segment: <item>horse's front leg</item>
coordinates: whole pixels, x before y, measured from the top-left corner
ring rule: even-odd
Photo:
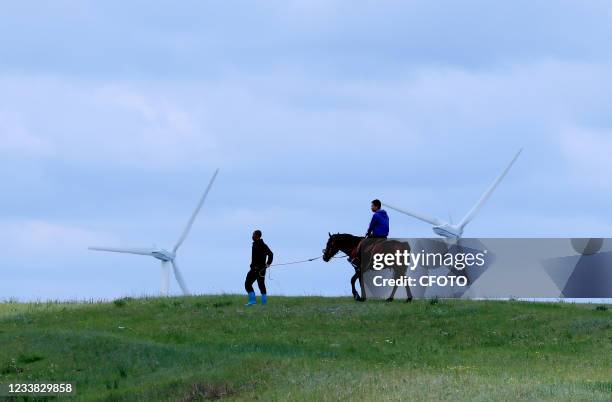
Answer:
[[[356,268],[355,273],[351,278],[352,293],[355,300],[359,300],[361,298],[360,297],[356,289],[355,284],[357,280],[359,277],[359,272]]]
[[[366,301],[366,297],[365,286],[361,270],[358,270],[356,273],[358,276],[360,284],[361,293],[361,297],[355,300],[363,302]]]

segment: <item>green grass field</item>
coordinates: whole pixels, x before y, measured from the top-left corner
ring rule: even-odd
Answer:
[[[416,301],[412,303],[371,301],[359,304],[348,298],[272,297],[269,306],[243,307],[243,296],[202,296],[182,298],[124,299],[109,303],[70,304],[66,303],[0,304],[0,384],[15,381],[69,381],[77,383],[77,400],[197,400],[216,399],[239,400],[483,400],[612,400],[612,310],[589,305],[480,301]]]

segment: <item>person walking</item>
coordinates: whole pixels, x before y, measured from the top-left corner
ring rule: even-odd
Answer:
[[[265,279],[266,269],[272,264],[273,258],[273,254],[269,247],[265,243],[262,238],[262,232],[259,230],[255,230],[252,235],[252,255],[250,269],[246,276],[245,284],[245,288],[248,294],[248,301],[246,306],[251,306],[256,304],[256,296],[253,285],[256,280],[261,294],[261,305],[267,305],[267,293],[265,283]]]

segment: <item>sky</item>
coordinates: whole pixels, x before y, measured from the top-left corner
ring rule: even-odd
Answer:
[[[319,256],[330,231],[363,235],[368,225],[372,198],[445,219],[460,220],[520,147],[525,149],[504,181],[463,235],[471,237],[612,237],[612,181],[608,180],[612,165],[612,52],[612,4],[606,1],[431,2],[427,1],[155,1],[57,1],[5,1],[0,18],[0,171],[3,175],[0,202],[0,240],[2,244],[0,300],[94,300],[157,294],[160,284],[160,265],[151,257],[88,252],[87,246],[173,247],[215,168],[221,168],[217,181],[178,257],[186,281],[194,293],[241,293],[249,262],[252,230],[260,228],[278,263]],[[352,270],[346,261],[338,260],[274,268],[267,283],[270,295],[349,295]],[[393,237],[433,237],[428,225],[389,210]]]

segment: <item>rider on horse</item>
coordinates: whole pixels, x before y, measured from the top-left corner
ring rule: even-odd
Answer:
[[[366,295],[365,280],[361,274],[369,269],[369,255],[379,252],[383,253],[410,252],[410,245],[406,242],[394,240],[386,240],[389,233],[389,219],[387,213],[381,209],[381,203],[377,198],[371,202],[371,209],[374,214],[372,218],[365,238],[344,233],[330,234],[322,256],[323,261],[328,262],[339,252],[343,252],[348,256],[348,260],[354,268],[355,273],[351,278],[351,288],[353,296],[357,301],[366,301]],[[406,274],[406,267],[391,266],[394,279],[398,279]],[[406,301],[412,301],[412,294],[409,285],[406,283]],[[392,302],[398,286],[394,286],[390,296],[387,300]],[[357,291],[355,285],[358,279],[361,286],[361,295]],[[368,260],[363,267],[361,263],[362,254],[362,250],[365,258]],[[363,243],[365,239],[374,239],[367,242]]]
[[[381,209],[381,201],[375,198],[371,203],[371,209],[374,214],[373,215],[369,226],[366,235],[367,238],[381,238],[386,239],[389,233],[389,218],[385,210]]]
[[[355,249],[349,260],[353,265],[360,264],[360,256],[362,249],[363,242],[367,239],[386,239],[389,233],[389,218],[385,210],[381,209],[381,200],[375,199],[371,203],[371,211],[374,213],[372,217],[365,237]]]

